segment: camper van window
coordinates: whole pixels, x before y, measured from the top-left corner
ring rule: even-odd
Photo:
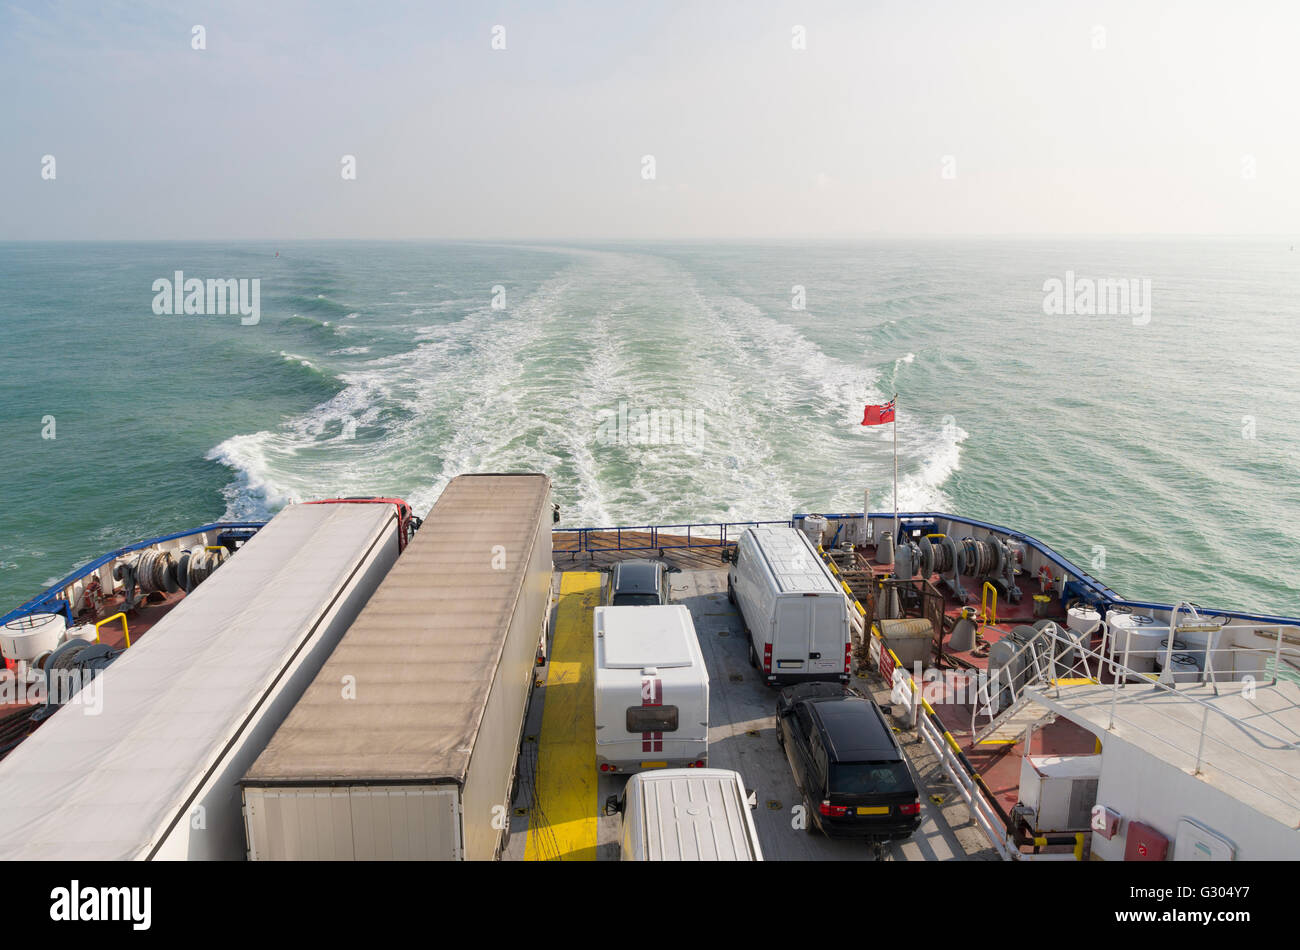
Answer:
[[[629,707],[626,712],[626,731],[630,733],[655,732],[672,732],[678,729],[679,715],[678,706],[668,705],[667,706]]]

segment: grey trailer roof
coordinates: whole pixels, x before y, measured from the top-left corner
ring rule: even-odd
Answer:
[[[749,833],[748,805],[736,772],[716,769],[701,769],[640,773],[635,778],[642,783],[642,819],[648,860],[670,861],[689,860],[762,860],[761,851]]]
[[[820,558],[802,532],[790,527],[780,526],[757,526],[751,530],[759,551],[771,570],[781,592],[821,592],[840,593],[840,589],[830,577]]]
[[[93,689],[102,689],[102,710],[91,716],[76,702],[63,707],[0,764],[0,859],[114,860],[146,857],[177,820],[184,820],[189,800],[237,736],[356,571],[371,560],[382,538],[395,545],[396,510],[389,504],[303,504],[283,509],[233,556],[99,676]]]
[[[247,775],[244,785],[291,785],[463,781],[544,511],[549,511],[550,478],[542,474],[459,475],[447,485],[418,532]],[[505,570],[494,564],[493,549],[499,545],[505,550]],[[345,688],[350,682],[356,687],[354,699]]]

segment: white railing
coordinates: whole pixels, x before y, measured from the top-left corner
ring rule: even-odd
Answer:
[[[1207,742],[1220,745],[1247,759],[1273,774],[1300,783],[1300,771],[1289,770],[1245,750],[1241,741],[1229,742],[1211,734],[1210,723],[1226,722],[1245,734],[1274,743],[1279,750],[1300,750],[1300,741],[1277,735],[1253,723],[1225,711],[1205,700],[1178,689],[1167,666],[1161,675],[1137,670],[1121,662],[1118,658],[1143,655],[1138,651],[1128,651],[1132,630],[1125,629],[1124,651],[1115,650],[1115,631],[1109,623],[1101,622],[1102,639],[1098,649],[1076,645],[1085,658],[1096,661],[1098,673],[1104,668],[1111,673],[1107,730],[1112,730],[1118,721],[1180,753],[1195,758],[1195,773],[1199,774],[1206,757],[1205,750]],[[1143,693],[1162,692],[1182,703],[1201,706],[1201,721],[1194,749],[1182,747],[1148,725],[1119,714],[1119,697],[1125,689]],[[1234,773],[1232,779],[1292,809],[1300,809],[1300,801],[1249,781]],[[1168,713],[1157,704],[1141,702],[1144,713],[1153,714],[1185,729],[1189,723]],[[1056,697],[1061,696],[1059,679],[1055,684],[1040,683],[1030,687],[1043,694],[1054,688]],[[1282,651],[1281,644],[1282,626],[1278,626],[1278,643],[1273,652],[1278,660],[1297,651]],[[1222,648],[1219,652],[1267,652],[1251,648]],[[1079,708],[1101,708],[1101,702],[1090,702]],[[1252,630],[1268,629],[1251,626]]]
[[[1099,675],[1100,669],[1095,674],[1087,660],[1087,653],[1079,648],[1090,641],[1092,630],[1077,638],[1054,623],[1049,623],[1032,638],[1024,642],[1008,659],[1004,665],[978,678],[975,701],[972,705],[971,732],[974,737],[979,731],[976,720],[981,714],[990,717],[984,729],[996,722],[1000,715],[1015,708],[1031,685],[1078,678],[1093,680]],[[995,697],[999,705],[994,709]]]
[[[1030,693],[1059,695],[1074,682],[1100,686],[1102,670],[1111,673],[1109,730],[1118,721],[1141,731],[1190,756],[1193,752],[1118,713],[1118,696],[1132,678],[1204,708],[1195,752],[1197,773],[1204,761],[1205,741],[1220,743],[1280,775],[1300,782],[1300,773],[1291,772],[1209,734],[1210,715],[1216,716],[1287,749],[1300,749],[1300,743],[1278,736],[1182,691],[1168,679],[1173,642],[1157,651],[1131,651],[1131,655],[1165,654],[1164,681],[1119,662],[1124,653],[1114,649],[1115,630],[1103,621],[1080,635],[1052,623],[1018,647],[1005,666],[979,678],[971,715],[971,735],[978,734],[975,721],[980,712],[990,717],[985,729]],[[909,717],[965,803],[971,818],[1003,860],[1076,860],[1076,854],[1022,854],[999,815],[963,762],[957,744],[930,712],[919,685],[898,668],[892,675],[894,690],[906,704]],[[1270,654],[1274,664],[1273,685],[1278,683],[1277,671],[1284,656],[1300,659],[1300,650],[1282,647],[1285,625],[1248,626],[1258,636],[1272,631],[1277,639],[1273,647],[1205,647],[1206,667],[1213,667],[1212,654]],[[1300,807],[1296,801],[1235,776],[1236,780],[1291,808]],[[1180,724],[1187,725],[1151,703],[1143,707]],[[1095,651],[1091,646],[1092,638],[1100,629],[1102,641]],[[993,711],[994,697],[1010,699]],[[1200,647],[1177,651],[1200,653]]]
[[[957,789],[973,820],[1003,860],[1010,860],[1021,857],[1018,849],[1003,825],[1002,820],[985,798],[980,788],[957,756],[956,751],[928,714],[917,716],[917,732],[938,758],[944,773]]]
[[[1149,659],[1163,670],[1159,679],[1167,684],[1204,682],[1210,684],[1217,696],[1219,683],[1240,681],[1247,675],[1255,679],[1263,675],[1271,659],[1273,669],[1269,685],[1276,685],[1279,680],[1284,658],[1300,660],[1300,649],[1283,646],[1298,629],[1292,624],[1235,624],[1202,618],[1191,605],[1184,603],[1175,608],[1164,630],[1166,635],[1159,649],[1131,649],[1132,630],[1125,627],[1123,647],[1116,655],[1125,658]],[[1252,634],[1261,638],[1272,635],[1274,643],[1268,647],[1249,647],[1234,643],[1228,646],[1215,646],[1223,633]],[[1172,670],[1174,657],[1185,653],[1202,660],[1197,670],[1177,673]],[[1206,634],[1205,646],[1193,641],[1179,643],[1179,635]],[[1191,623],[1179,625],[1176,617],[1184,607],[1192,612]],[[1133,668],[1129,671],[1138,678],[1152,679],[1150,673]],[[1258,657],[1260,662],[1240,663],[1242,657]]]

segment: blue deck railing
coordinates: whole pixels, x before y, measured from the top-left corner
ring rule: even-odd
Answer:
[[[61,598],[62,592],[66,587],[119,557],[158,544],[206,532],[221,532],[251,529],[255,531],[264,526],[265,522],[217,522],[186,530],[135,542],[105,554],[73,571],[50,586],[40,594],[0,617],[0,626],[14,619],[34,613],[67,613],[69,608]]]
[[[616,551],[639,551],[723,547],[734,543],[736,535],[745,529],[761,525],[792,525],[792,520],[775,521],[762,521],[567,528],[553,528],[553,552],[574,554],[586,552]]]
[[[643,551],[691,548],[719,548],[732,544],[744,529],[761,525],[799,526],[808,514],[796,514],[787,520],[693,523],[631,526],[552,528],[555,554],[595,553],[605,551]],[[160,543],[203,532],[260,529],[266,522],[216,522],[188,530],[139,541],[103,555],[72,572],[17,608],[0,617],[0,625],[30,613],[67,612],[61,593],[70,584],[123,555]],[[977,520],[939,512],[898,512],[900,520],[939,519],[1001,533],[1021,541],[1037,551],[1047,560],[1079,579],[1080,584],[1099,604],[1170,610],[1172,605],[1126,599],[1040,541],[1022,532]],[[1267,624],[1300,625],[1300,619],[1214,609],[1214,615]],[[861,513],[821,514],[830,522],[861,519]],[[877,520],[893,520],[893,513],[873,512],[870,517]]]

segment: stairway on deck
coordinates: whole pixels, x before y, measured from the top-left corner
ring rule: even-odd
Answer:
[[[1006,710],[1002,711],[989,723],[977,732],[973,741],[973,745],[1005,745],[1012,744],[1019,740],[1030,726],[1035,725],[1052,714],[1048,708],[1032,700],[1023,697]]]

